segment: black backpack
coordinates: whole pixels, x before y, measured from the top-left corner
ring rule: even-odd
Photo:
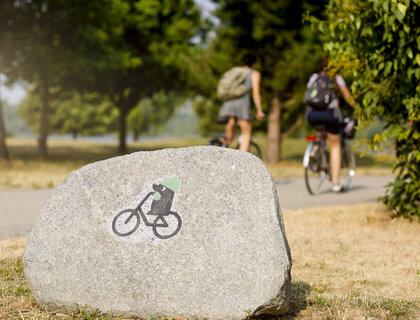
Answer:
[[[319,110],[326,110],[333,98],[334,90],[334,82],[331,77],[324,73],[320,73],[310,87],[306,91],[304,97],[305,101],[308,105],[314,109]]]

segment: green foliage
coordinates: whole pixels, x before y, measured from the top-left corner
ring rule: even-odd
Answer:
[[[23,263],[21,259],[8,259],[0,261],[0,279],[1,277],[0,286],[0,298],[8,296],[22,297],[25,296],[25,297],[29,296],[30,292],[23,278]]]
[[[128,115],[127,121],[129,130],[133,133],[134,140],[138,140],[140,136],[145,134],[154,135],[161,132],[165,123],[170,119],[174,112],[177,103],[181,103],[174,94],[167,94],[162,91],[150,98],[142,100]]]
[[[118,117],[118,112],[108,100],[103,99],[98,95],[94,93],[82,94],[75,92],[64,92],[57,88],[53,89],[54,97],[50,102],[50,111],[49,115],[50,131],[52,133],[70,134],[75,138],[80,135],[99,135],[110,132],[116,131],[116,120]],[[18,107],[20,115],[23,117],[34,132],[39,133],[42,103],[41,98],[36,91],[30,91],[22,102]]]
[[[79,315],[81,320],[104,320],[105,318],[98,309],[94,310],[90,310],[83,308],[79,308],[78,311]]]
[[[332,1],[327,10],[327,20],[320,21],[313,18],[314,25],[325,37],[325,47],[330,54],[332,68],[351,75],[355,80],[352,86],[353,93],[357,99],[359,108],[358,117],[367,124],[376,117],[384,118],[386,131],[376,135],[369,142],[370,148],[375,149],[388,138],[394,141],[397,160],[395,167],[397,174],[395,181],[388,185],[388,190],[382,201],[390,207],[396,215],[412,219],[416,217],[420,220],[420,151],[419,147],[420,133],[420,29],[418,25],[420,18],[420,7],[417,0],[367,0],[361,1],[342,0]]]
[[[179,70],[185,56],[196,46],[191,39],[201,32],[200,15],[193,0],[164,0],[79,0],[71,1],[43,0],[21,1],[6,0],[0,2],[0,47],[8,49],[0,51],[0,72],[5,72],[11,82],[21,78],[35,86],[35,90],[39,90],[42,103],[41,132],[46,150],[46,136],[49,130],[48,117],[50,99],[54,99],[54,88],[60,88],[64,91],[95,92],[102,96],[119,110],[120,153],[126,152],[126,116],[141,100],[149,98],[162,90],[169,91],[184,89],[185,77]],[[84,119],[89,116],[81,115]]]

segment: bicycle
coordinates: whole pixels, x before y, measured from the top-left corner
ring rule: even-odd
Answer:
[[[151,222],[148,221],[145,214],[142,209],[143,204],[152,196],[156,194],[157,189],[160,188],[159,193],[163,188],[165,191],[165,187],[161,185],[154,185],[153,187],[156,191],[149,192],[135,209],[125,209],[118,213],[114,218],[112,222],[112,229],[115,234],[122,237],[126,237],[134,233],[139,227],[142,218],[146,226],[151,227],[155,236],[161,239],[167,239],[176,235],[181,228],[182,224],[181,218],[177,212],[170,210],[173,198],[162,196],[163,200],[159,206],[156,213],[151,213],[152,209],[148,214],[156,215],[155,221]],[[169,228],[170,224],[166,221],[169,217],[172,228]],[[165,194],[161,193],[159,194],[163,195]]]
[[[261,159],[262,159],[262,155],[260,147],[253,141],[251,139],[248,151],[249,152]],[[227,148],[228,146],[223,142],[224,138],[225,137],[214,137],[209,140],[208,145],[223,147]],[[241,141],[242,139],[242,135],[240,135],[238,139],[238,142],[235,148],[235,149],[239,150]]]
[[[326,127],[322,125],[313,126],[317,131],[315,136],[306,136],[309,143],[305,151],[303,159],[303,164],[305,175],[305,184],[308,191],[312,196],[320,193],[323,191],[324,182],[327,178],[331,182],[331,173],[329,159],[329,154],[326,147],[327,137]],[[349,190],[352,179],[355,174],[355,165],[356,167],[355,157],[350,145],[348,143],[343,128],[347,124],[342,121],[340,132],[341,166],[340,164],[340,183],[343,187],[343,191]]]

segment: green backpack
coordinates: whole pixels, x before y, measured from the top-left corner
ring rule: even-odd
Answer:
[[[231,100],[239,97],[246,93],[248,89],[245,85],[245,77],[249,74],[250,70],[244,67],[234,67],[223,74],[218,83],[217,88],[217,96],[220,100],[225,101]]]

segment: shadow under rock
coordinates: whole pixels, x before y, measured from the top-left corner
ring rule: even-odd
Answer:
[[[311,291],[311,287],[308,283],[301,281],[293,282],[292,280],[291,287],[291,299],[289,309],[287,313],[281,316],[274,315],[268,316],[259,316],[252,319],[265,320],[288,320],[295,319],[303,309],[304,311],[307,307],[307,299]]]

